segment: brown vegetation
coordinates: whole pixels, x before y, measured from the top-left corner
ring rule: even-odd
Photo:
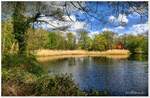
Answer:
[[[120,59],[127,58],[129,56],[130,52],[128,50],[124,50],[114,49],[113,50],[109,50],[101,52],[97,51],[93,51],[79,50],[37,50],[36,53],[37,59],[40,61],[52,60],[57,59],[72,57],[79,57],[94,56],[100,56],[116,59]]]

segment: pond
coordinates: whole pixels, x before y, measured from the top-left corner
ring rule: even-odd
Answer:
[[[133,96],[138,95],[143,96],[147,96],[148,94],[148,57],[144,55],[131,55],[130,57],[121,59],[118,58],[116,59],[104,57],[88,57],[90,56],[82,57],[74,57],[57,59],[41,62],[44,66],[45,70],[49,72],[49,74],[63,74],[68,73],[66,74],[71,74],[73,79],[75,83],[79,85],[80,89],[84,90],[85,91],[95,90],[102,91],[106,91],[112,96],[122,96],[126,95]]]

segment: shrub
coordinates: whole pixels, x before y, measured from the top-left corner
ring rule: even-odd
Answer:
[[[31,94],[32,90],[32,86],[36,80],[38,78],[35,75],[28,72],[19,67],[15,67],[10,69],[4,68],[2,68],[2,95],[7,96],[11,96],[26,95],[31,95],[32,93]]]
[[[4,56],[3,54],[2,61],[2,66],[5,68],[19,67],[23,69],[24,70],[28,71],[30,73],[34,74],[38,76],[42,75],[44,72],[44,71],[38,62],[35,58],[35,57],[31,55],[32,56],[25,56],[14,54],[5,54]]]
[[[62,75],[58,76],[60,75],[49,76],[45,75],[47,76],[43,76],[41,77],[36,81],[35,88],[34,88],[37,93],[38,96],[72,96],[83,95],[86,93],[83,93],[83,92],[79,90],[78,86],[74,83],[70,76],[66,75]]]
[[[61,76],[55,75],[51,76],[47,75],[39,76],[37,78],[37,76],[26,71],[21,69],[22,68],[17,67],[15,68],[9,69],[3,68],[2,71],[2,95],[5,96],[19,96],[17,95],[24,96],[29,96],[33,95],[40,96],[69,96],[78,95],[82,95],[86,94],[79,90],[78,86],[75,84],[74,83],[70,76],[66,75],[59,75]]]

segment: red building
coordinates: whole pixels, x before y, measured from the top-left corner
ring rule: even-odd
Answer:
[[[124,49],[124,45],[120,42],[117,44],[116,45],[116,49]]]

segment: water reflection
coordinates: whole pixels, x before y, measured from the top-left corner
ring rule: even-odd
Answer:
[[[41,62],[45,65],[45,69],[50,73],[54,73],[58,74],[61,73],[65,73],[72,74],[73,76],[74,81],[78,84],[80,88],[87,91],[91,89],[102,91],[107,91],[112,95],[147,95],[148,93],[148,65],[146,56],[135,56],[131,55],[131,57],[124,59],[115,59],[104,57],[74,57],[61,59],[48,61],[46,62]]]

